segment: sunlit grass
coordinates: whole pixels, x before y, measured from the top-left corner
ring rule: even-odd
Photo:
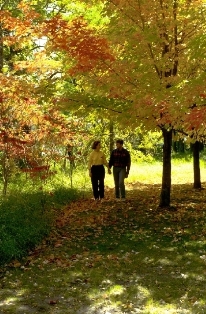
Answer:
[[[165,305],[155,302],[154,303],[150,301],[148,305],[146,305],[143,313],[146,314],[173,314],[182,313],[189,314],[190,312],[186,310],[184,310],[184,312],[179,309],[177,309],[175,305],[171,304],[165,304]],[[163,303],[164,303],[163,299],[162,302]]]
[[[162,180],[162,173],[163,167],[162,162],[155,162],[151,164],[143,163],[136,164],[132,163],[130,172],[129,177],[124,181],[127,183],[134,183],[138,182],[148,184],[161,184]],[[193,164],[192,160],[190,161],[182,161],[173,159],[171,166],[171,176],[172,184],[178,184],[193,183],[194,179]],[[105,180],[105,184],[110,187],[114,187],[113,176],[106,174]],[[201,161],[200,165],[201,169],[201,177],[205,182],[206,174],[206,169],[205,162]]]
[[[121,285],[113,285],[110,281],[106,281],[106,285],[104,288],[104,281],[102,287],[102,291],[98,290],[94,290],[89,296],[91,300],[99,300],[99,301],[103,298],[111,296],[118,296],[124,293],[125,288]],[[108,288],[105,287],[108,286]]]
[[[88,174],[88,170],[86,166],[80,167],[75,168],[71,177],[69,169],[67,169],[64,171],[59,171],[57,175],[52,179],[48,181],[44,188],[49,191],[62,187],[78,189],[80,193],[85,193],[91,189],[91,180]],[[138,182],[146,184],[161,184],[162,180],[162,173],[163,167],[162,162],[158,161],[154,161],[153,163],[142,162],[136,163],[132,162],[129,177],[125,181],[125,183],[136,183]],[[171,174],[172,184],[176,184],[193,183],[194,178],[193,169],[193,159],[186,160],[182,159],[177,159],[173,158],[171,166],[172,170]],[[113,174],[109,175],[106,168],[105,185],[110,188],[114,188]],[[203,158],[200,162],[201,172],[201,177],[205,182],[204,178],[206,178],[206,164]],[[32,184],[24,184],[25,182],[20,183],[19,180],[19,185],[15,187],[21,189],[21,185],[25,191],[28,185],[28,189],[32,188]]]

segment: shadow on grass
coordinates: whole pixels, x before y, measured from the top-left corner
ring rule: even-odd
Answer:
[[[44,245],[32,253],[19,267],[7,268],[7,273],[2,277],[0,293],[0,313],[70,313],[74,314],[133,313],[151,314],[172,313],[206,313],[205,276],[206,254],[206,231],[205,226],[206,208],[205,204],[206,198],[204,191],[194,191],[190,185],[181,185],[173,186],[172,193],[172,201],[178,210],[174,212],[158,209],[158,204],[160,185],[144,185],[138,184],[127,192],[128,200],[124,203],[116,203],[112,198],[113,191],[107,191],[108,199],[102,204],[97,204],[88,199],[73,202],[65,209],[64,214],[57,222],[57,227],[49,238],[49,246]]]

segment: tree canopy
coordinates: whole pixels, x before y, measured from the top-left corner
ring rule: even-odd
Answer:
[[[48,140],[48,135],[51,131],[57,135],[58,143],[60,132],[65,145],[73,136],[71,114],[81,117],[93,111],[98,115],[134,129],[141,125],[148,130],[162,129],[165,145],[170,147],[171,134],[172,130],[181,131],[181,134],[189,136],[193,140],[198,140],[205,136],[205,49],[205,12],[206,6],[204,0],[193,1],[183,0],[147,0],[77,1],[69,2],[64,0],[38,1],[19,0],[2,1],[0,9],[0,67],[2,122],[1,131],[5,142],[5,133],[8,138],[18,137],[20,141],[35,135],[37,141],[44,135],[45,144]],[[57,120],[64,124],[61,130],[52,124]],[[24,130],[24,125],[30,128],[30,132],[26,133],[18,130]],[[45,130],[49,120],[51,125]],[[170,186],[170,180],[165,184]]]

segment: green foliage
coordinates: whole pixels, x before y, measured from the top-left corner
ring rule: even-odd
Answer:
[[[139,132],[139,134],[137,134],[136,145],[136,149],[140,150],[141,151],[145,154],[149,154],[155,157],[157,155],[159,155],[160,148],[162,151],[162,144],[163,146],[162,140],[162,136],[161,132],[154,132],[150,131],[148,132]]]
[[[0,9],[10,9],[15,7],[20,1],[21,0],[2,0],[0,5]]]
[[[95,4],[91,5],[91,3],[88,5],[81,1],[74,1],[70,2],[66,1],[65,2],[67,9],[65,15],[69,17],[69,18],[73,18],[81,16],[85,16],[84,17],[91,26],[96,28],[103,27],[109,20],[107,16],[103,16],[102,13],[103,8],[104,4],[103,3]]]
[[[150,163],[162,157],[162,136],[161,132],[157,131],[146,131],[143,126],[134,129],[127,127],[128,128],[119,127],[119,125],[116,125],[115,132],[115,138],[119,137],[124,139],[124,146],[130,151],[132,158],[133,162],[148,162]]]
[[[151,154],[145,154],[141,151],[137,150],[132,150],[131,154],[131,158],[133,163],[140,163],[144,162],[151,163],[155,161],[154,155],[153,157]]]

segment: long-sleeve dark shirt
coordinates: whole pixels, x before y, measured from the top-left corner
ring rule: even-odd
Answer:
[[[125,167],[127,168],[127,172],[129,172],[131,164],[131,159],[129,151],[123,148],[121,150],[115,149],[112,151],[109,162],[109,168],[113,167],[111,166],[118,167]]]

